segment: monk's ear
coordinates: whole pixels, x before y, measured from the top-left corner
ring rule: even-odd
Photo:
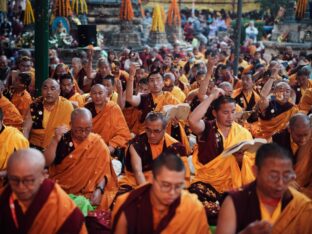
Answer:
[[[212,113],[215,118],[216,118],[217,115],[216,110],[213,109]]]
[[[253,176],[254,174],[255,178],[257,178],[258,172],[258,167],[255,165],[253,165],[252,168]]]

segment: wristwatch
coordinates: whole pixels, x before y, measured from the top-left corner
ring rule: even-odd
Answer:
[[[103,193],[104,195],[104,188],[103,188],[99,186],[98,187],[97,185],[96,190],[99,189],[102,195]]]

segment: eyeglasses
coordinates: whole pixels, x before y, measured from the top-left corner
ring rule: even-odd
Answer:
[[[275,183],[279,182],[280,179],[282,179],[284,183],[287,183],[296,178],[296,174],[294,173],[289,173],[281,176],[276,174],[269,174],[267,177],[267,179],[271,182]]]
[[[163,132],[165,130],[163,129],[155,129],[145,128],[146,133],[150,134],[154,133],[152,134],[159,134]]]
[[[154,180],[159,184],[160,190],[160,191],[165,193],[169,192],[173,189],[176,193],[180,192],[184,187],[185,186],[184,183],[180,184],[173,184],[166,182],[161,182],[159,181],[155,178]]]
[[[20,182],[21,183],[25,186],[28,187],[26,186],[30,186],[34,185],[34,183],[36,179],[32,178],[33,179],[26,179],[15,177],[9,177],[11,176],[8,177],[9,183],[13,186],[19,186]]]
[[[92,128],[90,127],[86,128],[72,128],[72,131],[78,134],[89,133],[92,131]]]

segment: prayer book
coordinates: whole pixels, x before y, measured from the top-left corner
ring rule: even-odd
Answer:
[[[175,119],[175,118],[178,120],[187,120],[188,116],[190,112],[190,105],[187,103],[180,103],[182,104],[172,105],[167,105],[163,106],[163,111],[165,115],[168,120]]]
[[[251,153],[255,153],[260,147],[262,145],[268,143],[266,139],[260,138],[254,138],[256,139],[249,140],[245,140],[228,148],[223,151],[221,155],[225,157],[228,156],[232,155],[237,152],[242,152],[247,151]]]

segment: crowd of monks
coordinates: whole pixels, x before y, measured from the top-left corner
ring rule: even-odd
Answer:
[[[259,52],[246,48],[240,57],[238,76],[233,75],[233,57],[228,48],[195,50],[187,53],[175,45],[173,50],[149,53],[145,50],[139,55],[142,63],[131,62],[131,51],[119,57],[111,50],[107,57],[96,58],[96,68],[92,65],[95,59],[93,49],[89,48],[83,58],[74,57],[71,66],[59,63],[55,51],[51,51],[50,77],[42,83],[40,96],[36,96],[35,78],[32,58],[26,53],[17,58],[17,68],[12,68],[5,79],[0,81],[0,230],[8,233],[96,233],[93,225],[82,214],[68,195],[82,196],[88,200],[98,214],[110,214],[104,217],[108,223],[103,229],[117,233],[225,233],[312,233],[312,151],[312,101],[311,56],[304,53],[296,54],[289,48],[267,62]],[[223,151],[234,145],[255,138],[262,138],[268,141],[256,152],[240,151],[228,156],[222,156]],[[165,105],[177,105],[188,102],[190,110],[187,120],[168,117],[164,111]]]

